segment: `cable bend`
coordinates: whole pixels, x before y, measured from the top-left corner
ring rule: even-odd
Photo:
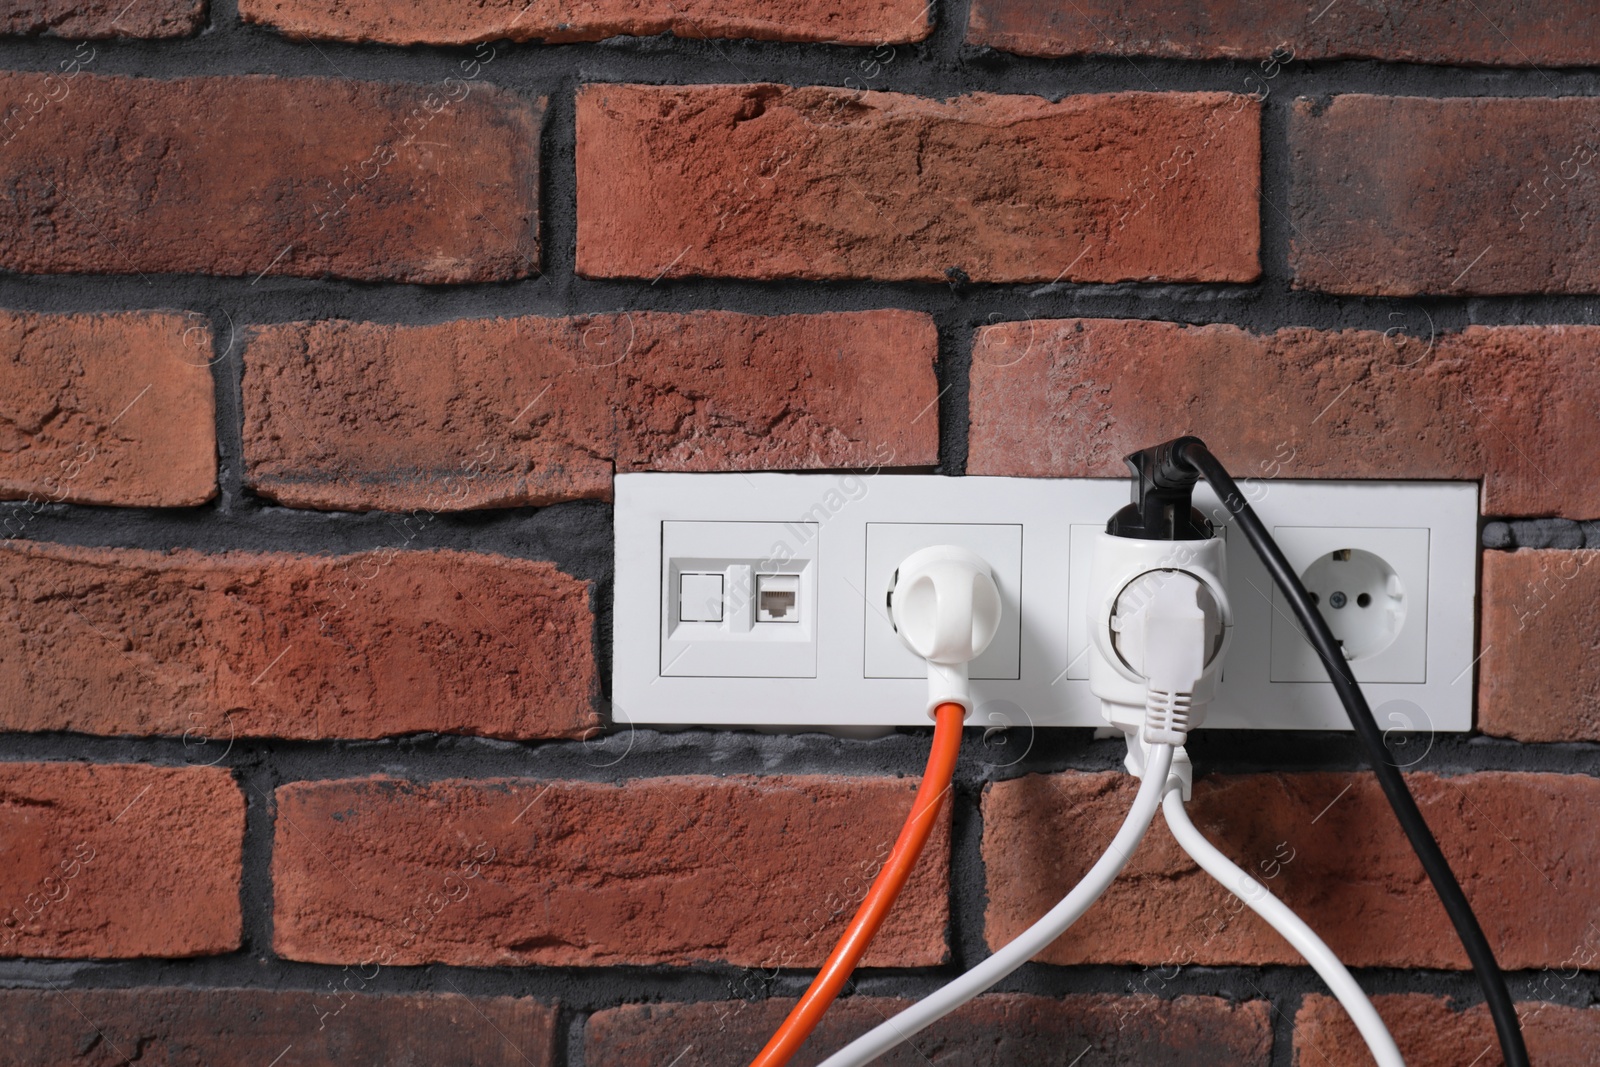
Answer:
[[[1311,964],[1350,1016],[1379,1067],[1405,1067],[1403,1058],[1388,1029],[1359,985],[1322,939],[1294,912],[1263,885],[1216,848],[1191,821],[1184,805],[1179,778],[1169,777],[1163,803],[1164,818],[1179,846],[1210,876],[1270,924],[1281,935]]]
[[[898,898],[928,840],[951,785],[967,710],[959,703],[942,703],[935,709],[935,727],[929,761],[911,809],[896,842],[852,920],[801,999],[752,1062],[750,1067],[783,1067],[802,1046],[844,986]]]
[[[824,1061],[819,1067],[861,1067],[988,989],[1050,945],[1093,905],[1118,876],[1138,846],[1157,811],[1175,749],[1167,744],[1151,745],[1146,770],[1132,807],[1110,845],[1080,882],[1054,908],[1021,935],[957,979],[862,1036]]]

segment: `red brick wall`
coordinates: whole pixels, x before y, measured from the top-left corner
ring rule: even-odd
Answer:
[[[867,740],[609,727],[611,483],[616,471],[896,469],[1026,477],[1117,476],[1124,451],[1182,432],[1203,433],[1238,472],[1308,477],[1478,480],[1484,509],[1475,735],[1412,738],[1411,783],[1508,970],[1537,1063],[1591,1065],[1600,1039],[1600,573],[1600,312],[1599,44],[1584,5],[1486,0],[1466,5],[994,0],[349,3],[35,0],[0,13],[0,1065],[200,1061],[268,1067],[400,1061],[604,1067],[744,1064],[799,993],[881,862],[921,772],[926,733]],[[1367,1063],[1346,1017],[1286,945],[1201,876],[1159,827],[1099,908],[1037,961],[883,1062],[1310,1065]],[[1367,983],[1412,1065],[1497,1064],[1485,1009],[1445,920],[1347,736],[1204,735],[1195,739],[1197,822],[1316,926]],[[1029,923],[1085,868],[1131,794],[1116,742],[1020,729],[968,737],[951,806],[859,979],[796,1063],[824,1054],[975,962]]]

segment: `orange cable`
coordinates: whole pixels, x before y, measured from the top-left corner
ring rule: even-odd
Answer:
[[[801,999],[749,1067],[783,1067],[808,1038],[843,987],[883,923],[907,881],[931,833],[953,777],[966,711],[960,704],[946,702],[935,708],[935,728],[928,764],[910,812],[892,850],[849,925]]]

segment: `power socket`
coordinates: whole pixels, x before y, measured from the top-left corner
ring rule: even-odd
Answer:
[[[1102,726],[1098,702],[1088,690],[1088,580],[1093,536],[1129,497],[1126,479],[1039,479],[837,474],[622,474],[615,479],[613,710],[618,722],[690,725],[849,728],[927,725],[925,671],[889,627],[885,598],[895,564],[918,547],[949,542],[977,551],[994,567],[1006,614],[995,642],[973,666],[974,725]],[[1477,558],[1477,488],[1474,483],[1246,482],[1255,509],[1312,586],[1383,724],[1458,732],[1471,727]],[[1298,632],[1248,543],[1225,528],[1229,517],[1203,484],[1195,503],[1223,527],[1234,636],[1206,728],[1348,729],[1348,721],[1313,653],[1308,669]],[[1397,576],[1400,612],[1396,616],[1387,571]],[[1396,700],[1405,720],[1389,721],[1383,708]],[[1345,593],[1345,607],[1330,604],[1335,592]]]
[[[1359,682],[1426,682],[1429,530],[1424,528],[1282,526],[1272,530],[1274,538],[1318,606]],[[1319,682],[1325,680],[1325,667],[1305,637],[1282,593],[1274,588],[1270,677],[1273,682]]]
[[[1338,639],[1345,640],[1348,660],[1382,728],[1458,731],[1471,729],[1478,557],[1477,486],[1468,482],[1255,482],[1253,505],[1291,564],[1319,597],[1318,608]],[[1224,668],[1224,692],[1207,726],[1252,728],[1264,717],[1285,728],[1349,729],[1347,717],[1335,698],[1323,665],[1303,639],[1287,605],[1243,535],[1229,536],[1228,564],[1235,612],[1234,644]],[[1374,587],[1356,588],[1347,569],[1360,563],[1358,553],[1371,555],[1376,573],[1392,572],[1400,579],[1400,603],[1386,603]],[[1383,636],[1377,613],[1393,606],[1403,609],[1393,633]],[[1349,549],[1353,560],[1323,560]],[[1343,608],[1331,603],[1335,592],[1346,594]],[[1362,591],[1374,597],[1365,608],[1358,602]],[[1210,514],[1212,495],[1207,493],[1201,506]]]

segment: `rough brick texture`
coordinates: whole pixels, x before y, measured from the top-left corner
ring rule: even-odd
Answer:
[[[1290,262],[1298,285],[1337,293],[1388,295],[1438,294],[1593,293],[1600,289],[1600,143],[1594,131],[1600,120],[1600,99],[1407,98],[1348,94],[1334,97],[1330,103],[1296,100],[1291,116]]]
[[[622,35],[646,36],[667,33],[690,39],[723,38],[859,44],[897,43],[923,40],[932,29],[931,6],[923,0],[876,0],[866,4],[851,0],[785,0],[781,3],[729,0],[580,0],[557,5],[529,4],[524,0],[441,0],[432,4],[403,7],[376,0],[362,0],[333,7],[317,0],[240,0],[240,15],[245,21],[271,25],[293,38],[377,42],[402,45],[423,44],[449,45],[504,40],[558,42],[591,41]]]
[[[186,36],[196,32],[205,24],[206,0],[139,0],[135,4],[123,0],[11,0],[0,13],[0,35],[34,35],[45,34],[76,39],[93,39],[117,37],[138,38],[168,38]]]
[[[211,373],[211,330],[200,317],[158,312],[98,315],[39,315],[0,311],[0,498],[28,500],[31,508],[0,521],[6,535],[20,533],[40,504],[60,502],[166,507],[201,504],[216,493],[215,401]]]
[[[1295,908],[1348,966],[1466,969],[1468,961],[1371,774],[1308,773],[1208,778],[1196,783],[1192,812],[1195,822],[1215,844]],[[1459,878],[1503,967],[1512,970],[1560,964],[1585,937],[1597,903],[1600,849],[1586,815],[1600,800],[1600,780],[1577,775],[1485,772],[1449,778],[1413,773],[1407,781]],[[1037,958],[1051,963],[1228,964],[1301,963],[1293,948],[1183,856],[1159,819],[1124,874],[1072,930]],[[1137,785],[1129,775],[1118,773],[1035,775],[990,785],[983,803],[988,904],[985,937],[994,948],[1011,940],[1058,900],[1086,872],[1124,817]]]
[[[589,703],[596,684],[586,586],[545,563],[466,553],[383,550],[345,557],[38,547],[12,542],[0,549],[0,723],[8,730],[69,730],[87,733],[182,736],[200,763],[222,758],[231,737],[356,738],[431,731],[523,738],[578,735],[598,723]],[[396,522],[396,541],[428,538],[424,515]]]
[[[1259,106],[1252,97],[1219,93],[1130,93],[1069,97],[1056,104],[1037,97],[977,94],[943,102],[900,94],[758,84],[731,86],[590,85],[580,92],[577,105],[578,271],[600,277],[872,278],[932,281],[1106,281],[1129,280],[1250,281],[1258,275]]]
[[[403,85],[308,78],[202,77],[166,81],[82,73],[47,87],[44,74],[0,73],[0,99],[21,103],[0,124],[0,182],[10,192],[0,200],[0,268],[23,272],[274,274],[439,283],[499,280],[529,275],[537,267],[537,146],[542,102],[530,102],[480,81]]]
[[[1528,742],[1600,741],[1600,567],[1592,566],[1600,553],[1590,550],[1522,550],[1484,553],[1481,592],[1483,653],[1479,669],[1478,722],[1482,732]]]
[[[1199,1067],[1226,1063],[1238,1067],[1267,1067],[1272,1042],[1268,1005],[1259,1000],[1234,1005],[1218,998],[1189,996],[1166,999],[1146,996],[1082,995],[1061,999],[1015,994],[983,995],[874,1062],[885,1067],[1012,1067],[1019,1064],[1065,1064],[1088,1048],[1101,1064],[1159,1064],[1165,1067]],[[630,1005],[594,1014],[586,1027],[585,1060],[588,1067],[662,1067],[692,1044],[695,1067],[742,1067],[758,1051],[795,1002],[791,999],[739,1000],[722,1002]],[[836,1002],[790,1067],[809,1067],[911,1003],[891,998],[852,996]]]
[[[536,504],[575,498],[609,498],[613,470],[690,470],[931,465],[938,455],[936,332],[930,316],[901,311],[762,317],[719,312],[680,314],[639,312],[584,317],[471,320],[416,327],[347,322],[294,323],[257,328],[247,350],[244,383],[247,481],[257,492],[290,505],[344,509],[445,510]]]
[[[279,1067],[348,1067],[353,1064],[426,1064],[450,1067],[548,1067],[555,1063],[555,1011],[531,999],[506,997],[468,998],[456,995],[369,995],[360,993],[360,979],[377,977],[365,968],[355,980],[339,975],[351,988],[317,992],[283,990],[158,988],[0,991],[0,1064],[4,1067],[56,1067],[61,1064],[107,1065],[134,1061],[176,1065],[205,1064],[217,1067],[264,1067],[280,1054]]]
[[[245,800],[226,769],[52,762],[48,763],[0,763],[0,907],[0,956],[75,958],[176,957],[222,953],[238,948],[241,936],[240,889]]]
[[[1376,5],[1361,3],[1251,3],[1246,0],[1202,0],[1158,6],[1136,0],[974,0],[968,30],[968,41],[1020,54],[1049,57],[1092,54],[1206,59],[1265,58],[1280,48],[1301,60],[1359,58],[1422,63],[1527,66],[1592,65],[1600,61],[1600,46],[1583,7],[1558,0],[1477,0],[1461,7],[1418,0]]]
[[[336,964],[375,959],[401,965],[436,961],[465,966],[671,964],[713,960],[764,968],[820,965],[891,846],[910,807],[916,781],[903,779],[779,776],[758,778],[665,777],[614,785],[579,781],[463,780],[421,784],[383,778],[292,784],[278,789],[273,866],[275,951],[290,959]],[[867,966],[922,966],[940,963],[946,955],[948,815],[946,811],[900,900],[864,959]]]
[[[1600,401],[1600,380],[1591,372],[1600,329],[1592,327],[1471,327],[1458,334],[1431,336],[1427,317],[1419,311],[1401,314],[1390,333],[1290,328],[1260,336],[1229,325],[1194,326],[1135,320],[1037,320],[1001,324],[978,331],[971,370],[969,474],[1036,476],[1119,476],[1127,473],[1120,457],[1152,442],[1191,432],[1204,437],[1237,477],[1482,479],[1485,514],[1561,514],[1581,519],[1600,514],[1600,452],[1590,446]]]
[[[1480,1004],[1457,1012],[1446,999],[1420,994],[1397,994],[1373,997],[1373,1001],[1399,1047],[1407,1067],[1504,1067],[1487,1008]],[[1600,1040],[1600,1010],[1534,1002],[1517,1005],[1531,1061],[1543,1067],[1592,1067]],[[1343,1008],[1331,996],[1312,994],[1306,997],[1295,1018],[1294,1047],[1297,1067],[1369,1067],[1373,1060]]]

